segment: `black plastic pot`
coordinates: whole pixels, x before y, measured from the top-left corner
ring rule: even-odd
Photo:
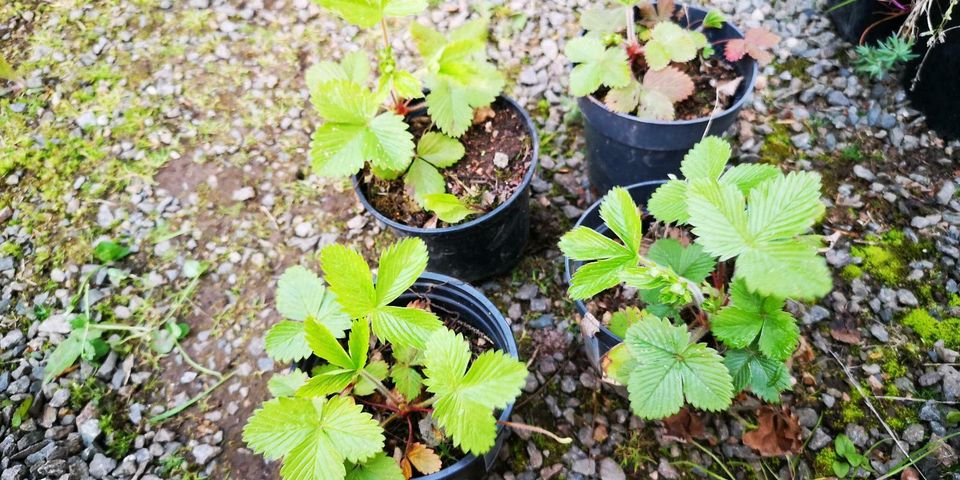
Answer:
[[[960,139],[960,97],[954,93],[960,73],[960,18],[954,18],[945,24],[945,29],[958,28],[945,33],[945,43],[938,43],[928,50],[926,44],[928,37],[918,38],[913,51],[919,56],[907,64],[903,75],[902,84],[908,95],[913,107],[924,114],[927,124],[941,136],[948,140]],[[938,24],[942,19],[938,14],[934,16],[934,25]]]
[[[539,141],[536,129],[526,110],[510,98],[502,96],[498,99],[505,102],[519,114],[527,128],[532,150],[530,165],[520,185],[509,199],[491,211],[461,224],[438,228],[422,228],[405,225],[387,217],[373,207],[365,196],[358,175],[353,177],[354,189],[365,209],[399,236],[412,236],[420,238],[426,243],[430,257],[428,270],[468,281],[474,281],[506,272],[518,262],[529,237],[529,198],[530,184],[538,164]]]
[[[588,175],[592,186],[600,197],[613,186],[631,185],[640,182],[662,179],[680,172],[680,161],[693,145],[701,140],[709,124],[709,135],[721,135],[732,125],[739,111],[752,91],[757,77],[757,63],[751,58],[746,57],[731,65],[743,79],[729,108],[714,116],[691,120],[663,121],[640,119],[635,116],[610,111],[600,100],[592,96],[578,97],[578,104],[584,119]],[[704,32],[710,42],[743,38],[743,34],[732,25],[725,23],[721,29],[705,29]],[[682,6],[678,4],[677,9],[687,8],[688,16],[679,24],[698,23],[706,16],[707,11],[693,6]],[[725,43],[719,43],[715,48],[717,56],[722,56],[725,48]]]
[[[439,310],[446,312],[480,331],[492,341],[494,348],[518,359],[518,349],[510,327],[498,309],[479,291],[467,283],[444,275],[428,272],[424,272],[409,290],[391,304],[399,306],[407,305],[410,301],[426,297]],[[497,439],[494,447],[482,457],[469,454],[455,463],[433,474],[416,478],[420,480],[479,480],[494,464],[505,440],[509,436],[510,430],[498,425]],[[309,371],[315,365],[316,357],[311,357],[299,363],[297,367],[304,371]],[[510,404],[499,414],[498,421],[508,421],[514,404]]]
[[[858,44],[862,41],[869,44],[885,39],[891,34],[898,30],[906,19],[906,15],[888,18],[888,16],[897,12],[894,6],[885,1],[877,0],[855,0],[847,4],[848,0],[830,0],[828,10],[830,18],[840,37],[854,44]],[[906,5],[910,4],[910,0],[905,0]]]
[[[601,324],[595,337],[583,339],[584,347],[588,357],[595,366],[600,366],[600,358],[613,347],[622,342],[621,338],[616,335],[605,326]],[[615,238],[615,234],[605,225],[600,215],[601,198],[587,209],[576,223],[575,227],[584,226],[592,229],[610,238]],[[654,180],[631,185],[626,188],[637,205],[644,209],[650,197],[657,188],[666,182],[665,180]],[[574,273],[583,263],[565,257],[565,267],[564,278],[568,286]],[[579,300],[574,303],[578,311],[582,316],[588,312],[585,302]]]

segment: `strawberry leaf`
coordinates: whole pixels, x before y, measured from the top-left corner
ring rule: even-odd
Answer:
[[[442,174],[431,164],[421,159],[415,159],[404,177],[405,185],[412,190],[414,198],[421,207],[425,207],[425,196],[432,194],[445,193],[446,187],[446,182]]]
[[[731,287],[731,304],[720,311],[710,322],[714,335],[730,347],[744,349],[757,341],[759,349],[765,356],[775,360],[786,360],[799,345],[799,330],[792,316],[783,310],[784,301],[775,298],[765,297],[749,291],[744,281],[736,280]]]
[[[381,452],[370,459],[361,464],[349,467],[345,480],[406,480],[405,476],[395,460]]]
[[[751,28],[745,34],[744,39],[734,39],[727,42],[724,49],[726,60],[733,62],[738,61],[746,55],[748,55],[755,59],[760,65],[765,65],[769,63],[773,60],[774,56],[770,51],[779,42],[780,37],[763,28]]]
[[[320,6],[331,11],[345,20],[362,28],[369,28],[377,24],[384,18],[404,17],[417,14],[425,10],[428,4],[427,0],[313,0]]]
[[[628,87],[632,76],[627,55],[623,48],[617,46],[606,48],[600,40],[592,36],[583,36],[568,41],[564,51],[569,60],[577,64],[573,69],[570,76],[570,89],[572,94],[579,97],[592,94],[599,89],[601,85],[612,88]]]
[[[662,21],[653,27],[650,40],[644,46],[645,57],[650,70],[660,70],[667,67],[672,62],[687,62],[695,58],[701,42],[689,31],[672,22]]]
[[[467,207],[463,201],[454,195],[446,193],[434,193],[423,196],[425,209],[434,213],[442,221],[452,224],[458,223],[470,215],[479,213],[481,211]]]
[[[454,445],[467,452],[482,456],[494,445],[496,436],[496,421],[493,411],[504,408],[518,396],[526,380],[527,370],[523,363],[502,352],[489,350],[479,355],[468,370],[467,366],[471,356],[469,344],[462,336],[446,329],[441,329],[433,334],[424,352],[425,382],[428,391],[435,395],[433,418],[452,440]]]

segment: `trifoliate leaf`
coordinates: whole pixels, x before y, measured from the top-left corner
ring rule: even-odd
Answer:
[[[368,89],[349,81],[335,80],[322,84],[311,92],[314,106],[325,122],[313,133],[310,154],[313,167],[318,175],[334,177],[354,174],[362,168],[365,161],[370,161],[373,167],[389,171],[405,171],[413,157],[413,140],[403,117],[392,112],[376,113],[380,102],[378,96]]]
[[[410,346],[420,349],[425,348],[426,342],[432,332],[442,327],[440,320],[432,313],[420,309],[388,306],[379,308],[370,314],[371,324],[377,337],[398,345]]]
[[[565,54],[570,61],[577,64],[573,69],[570,76],[570,85],[571,93],[576,96],[584,96],[592,94],[599,89],[601,85],[611,88],[626,87],[632,78],[628,57],[624,49],[618,46],[605,48],[600,40],[592,36],[584,36],[569,40],[565,48]]]
[[[689,217],[686,206],[686,197],[687,185],[684,181],[673,179],[660,186],[652,195],[647,204],[648,211],[658,220],[666,223],[670,223],[674,222],[680,224],[686,223]]]
[[[688,62],[696,57],[698,49],[698,42],[689,31],[672,22],[659,22],[651,31],[651,38],[645,45],[644,50],[647,63],[651,70],[660,70],[667,67],[672,62]]]
[[[420,138],[417,147],[417,155],[422,159],[438,168],[447,168],[457,163],[465,154],[465,148],[457,139],[449,137],[438,132],[428,132]]]
[[[327,291],[323,282],[316,274],[301,266],[294,266],[285,270],[278,281],[276,296],[277,309],[285,318],[302,322],[311,318],[324,324],[339,338],[343,336],[343,331],[350,327],[350,318],[342,312],[333,294]]]
[[[328,328],[321,324],[316,322],[308,322],[305,327],[305,336],[307,342],[314,354],[332,364],[348,370],[355,370],[358,368],[350,354],[342,347],[340,343],[333,335]],[[351,336],[355,336],[352,332]]]
[[[638,117],[665,120],[671,120],[675,118],[673,103],[681,101],[693,94],[695,87],[692,79],[685,73],[673,67],[669,67],[658,70],[649,70],[644,76],[639,101]]]
[[[584,264],[577,269],[572,276],[568,290],[568,296],[575,300],[582,300],[590,298],[599,293],[620,284],[621,273],[636,265],[638,256],[626,256],[603,259]]]
[[[378,81],[378,90],[383,92],[388,91],[394,91],[399,97],[399,99],[414,99],[423,97],[423,87],[420,81],[409,72],[402,70],[396,69],[392,71],[381,75]]]
[[[778,177],[782,172],[776,167],[771,165],[757,164],[741,164],[733,167],[726,171],[720,179],[720,183],[735,185],[746,195],[754,188],[765,181]]]
[[[418,50],[423,58],[428,59],[438,57],[443,48],[448,42],[444,35],[430,27],[424,25],[418,22],[414,22],[411,26],[411,33]]]
[[[445,222],[452,224],[458,223],[468,216],[474,214],[480,213],[480,211],[466,206],[459,198],[454,195],[446,193],[437,193],[424,195],[424,208],[436,214],[439,219]]]
[[[461,336],[446,329],[441,329],[433,334],[424,353],[424,360],[427,390],[435,395],[433,418],[452,440],[454,445],[460,447],[463,451],[479,455],[486,453],[495,444],[496,430],[495,410],[504,408],[518,396],[526,380],[527,372],[524,364],[502,352],[490,350],[482,353],[467,370],[467,364],[470,358],[469,344]]]
[[[733,379],[735,391],[739,392],[749,387],[752,392],[766,402],[775,403],[780,403],[780,392],[790,387],[790,374],[783,362],[770,359],[763,356],[758,352],[752,349],[741,349],[739,350],[728,350],[725,354],[724,363],[728,368]]]
[[[376,286],[378,306],[387,306],[414,284],[427,267],[428,255],[426,245],[421,239],[410,237],[399,241],[385,248],[381,253]]]
[[[799,341],[799,330],[793,317],[783,310],[784,302],[775,298],[758,295],[749,291],[742,279],[734,282],[731,288],[731,304],[723,309],[712,319],[711,324],[714,335],[730,347],[743,349],[747,347],[757,340],[760,351],[766,356],[775,360],[786,360],[796,348]]]
[[[445,193],[446,187],[446,182],[442,174],[431,164],[419,158],[414,160],[409,169],[404,177],[404,182],[407,187],[412,189],[414,198],[422,208],[425,204],[425,195]]]
[[[763,28],[750,28],[745,34],[744,39],[731,39],[726,43],[724,51],[726,59],[731,62],[735,62],[748,55],[755,59],[761,65],[765,65],[769,63],[773,60],[774,56],[769,50],[776,46],[780,39],[780,37]]]
[[[345,480],[406,480],[402,471],[394,459],[381,452],[359,465],[349,467]]]
[[[376,421],[349,397],[333,397],[329,399],[313,399],[282,397],[267,402],[253,414],[244,429],[243,438],[249,447],[269,460],[284,458],[281,476],[286,480],[342,480],[346,474],[344,462],[362,462],[381,452],[384,444],[383,430]]]
[[[831,289],[831,276],[822,257],[817,254],[817,237],[802,236],[824,212],[824,205],[819,201],[820,189],[819,175],[811,172],[793,172],[762,183],[750,192],[750,209],[746,210],[746,198],[737,187],[701,179],[689,183],[687,200],[693,232],[698,236],[697,240],[707,252],[720,257],[721,261],[737,256],[736,277],[745,279],[748,289],[769,296],[810,299],[825,295]]]
[[[307,374],[296,368],[294,371],[284,374],[277,373],[273,374],[268,382],[268,389],[274,397],[290,397],[295,395],[297,391],[306,383],[309,378]]]
[[[585,30],[601,34],[618,32],[622,30],[626,27],[626,17],[622,8],[616,8],[608,9],[601,6],[596,6],[584,10],[580,17],[580,24]]]
[[[679,275],[698,284],[704,280],[716,267],[716,261],[712,256],[704,252],[702,246],[694,244],[685,247],[677,240],[663,237],[652,244],[647,253],[647,257],[659,264],[670,268]]]
[[[587,227],[581,226],[573,229],[562,236],[559,242],[559,247],[566,257],[578,261],[586,261],[617,257],[632,257],[636,254],[631,249]]]
[[[377,24],[384,18],[404,17],[417,14],[425,10],[428,4],[427,0],[313,0],[320,6],[331,11],[347,21],[362,28],[369,28]]]
[[[733,394],[732,379],[719,354],[714,350],[701,343],[690,343],[690,335],[684,326],[674,326],[668,321],[651,317],[631,326],[624,340],[636,365],[630,374],[627,386],[633,411],[642,418],[653,419],[666,417],[679,411],[685,400],[695,407],[713,411],[724,409],[730,405]]]
[[[714,10],[710,10],[705,16],[702,24],[706,28],[718,29],[722,28],[725,21],[726,21],[724,15],[718,11]]]
[[[309,346],[306,341],[304,331],[304,323],[302,322],[284,320],[276,324],[270,329],[265,338],[265,351],[272,359],[282,362],[298,361],[309,356],[311,351]]]

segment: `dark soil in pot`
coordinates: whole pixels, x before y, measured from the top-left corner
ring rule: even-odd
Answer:
[[[430,257],[428,270],[468,281],[480,280],[509,271],[520,259],[529,237],[529,204],[530,184],[537,167],[539,143],[536,130],[526,111],[509,98],[499,97],[488,112],[479,111],[482,118],[460,139],[467,149],[466,156],[455,165],[441,172],[446,178],[449,192],[476,202],[485,213],[472,216],[455,225],[440,224],[427,212],[423,212],[404,188],[402,179],[384,183],[367,175],[353,177],[354,189],[365,208],[397,235],[419,237],[426,243]],[[493,160],[498,152],[507,156],[508,162],[505,168],[497,168]],[[419,137],[430,124],[414,120],[420,130],[413,132]],[[401,219],[384,213],[381,208]]]
[[[459,140],[465,148],[465,156],[454,165],[440,171],[446,180],[447,192],[466,200],[468,204],[486,213],[507,201],[523,183],[524,177],[531,164],[533,154],[532,141],[521,114],[502,99],[498,99],[488,110],[480,110],[477,115],[485,119],[472,125]],[[375,177],[367,170],[363,170],[361,188],[372,206],[378,211],[390,219],[409,226],[424,228],[451,226],[418,206],[402,178],[387,181]],[[418,116],[410,119],[411,129],[416,143],[423,134],[432,130],[437,131],[428,116]],[[503,154],[509,159],[505,169],[494,164],[494,157],[498,154]]]
[[[472,354],[471,363],[482,352],[492,349],[500,350],[516,358],[518,351],[511,329],[500,312],[483,294],[468,284],[447,276],[425,272],[409,290],[394,301],[393,305],[429,309],[439,317],[449,329],[460,334],[469,342]],[[466,454],[452,444],[449,439],[444,439],[437,444],[424,437],[430,434],[429,424],[425,424],[423,430],[418,424],[425,414],[413,413],[411,417],[413,441],[430,446],[441,458],[443,467],[438,473],[413,478],[423,480],[479,480],[495,462],[503,442],[509,433],[508,429],[498,427],[497,444],[483,457]],[[405,449],[410,433],[405,421],[394,421],[385,430],[385,453],[392,455],[395,448]],[[358,399],[358,403],[367,404],[363,409],[381,421],[391,412],[374,408],[371,403],[384,404],[385,400],[378,392]],[[371,352],[369,361],[383,360],[392,361],[392,350],[380,343],[380,349]],[[316,366],[319,360],[315,357],[309,357],[295,366],[307,372]],[[500,421],[508,420],[513,408],[512,404],[503,410],[495,413]],[[430,398],[425,389],[420,399]]]

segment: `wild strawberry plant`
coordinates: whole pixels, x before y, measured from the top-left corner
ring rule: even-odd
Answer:
[[[715,58],[716,50],[703,31],[723,28],[724,18],[720,13],[711,10],[699,24],[678,23],[684,16],[684,9],[677,10],[673,0],[662,0],[654,4],[647,1],[619,0],[620,8],[596,7],[585,11],[579,20],[586,34],[566,42],[565,54],[575,65],[570,76],[570,91],[577,96],[604,94],[604,103],[615,112],[633,114],[643,119],[672,120],[676,117],[675,105],[694,95],[696,88],[691,72],[704,71],[711,62],[723,61]],[[774,58],[769,51],[780,39],[764,29],[749,29],[744,39],[727,40],[724,50],[725,60],[733,62],[749,55],[763,65]],[[718,95],[732,96],[741,79],[735,79],[717,87]],[[642,15],[639,22],[635,21],[634,7],[639,8]],[[699,59],[699,66],[691,63]]]
[[[377,80],[371,81],[371,59],[363,52],[350,52],[339,62],[323,61],[307,70],[306,80],[314,107],[323,122],[312,135],[310,156],[314,171],[321,176],[340,177],[356,174],[367,165],[375,177],[387,180],[402,178],[418,204],[445,222],[456,223],[477,212],[461,199],[447,192],[442,170],[454,166],[464,155],[464,146],[457,140],[472,125],[475,110],[489,106],[504,88],[504,77],[486,58],[488,24],[483,20],[471,21],[445,35],[429,27],[414,22],[411,32],[422,58],[422,68],[416,74],[398,67],[389,38],[387,19],[418,14],[426,8],[426,0],[401,0],[370,2],[358,0],[315,0],[323,7],[361,28],[380,27],[384,44],[377,52]],[[426,131],[415,145],[407,116],[425,108],[437,130]]]
[[[281,362],[316,357],[320,363],[308,373],[298,370],[271,378],[268,386],[274,397],[252,415],[244,430],[244,441],[255,451],[270,459],[284,459],[280,475],[287,480],[406,480],[415,472],[428,475],[442,469],[442,458],[435,450],[437,439],[416,439],[414,429],[423,418],[442,434],[443,439],[464,452],[482,455],[495,445],[497,427],[495,411],[504,408],[518,396],[527,376],[526,365],[504,353],[490,349],[474,357],[467,340],[445,327],[428,305],[396,306],[391,304],[412,286],[427,265],[427,252],[423,241],[410,237],[383,250],[376,279],[358,251],[334,244],[320,251],[324,280],[301,266],[288,269],[277,284],[277,309],[287,319],[275,325],[267,335],[266,353]],[[392,451],[386,451],[385,432],[397,424],[405,425],[407,440]]]
[[[566,256],[583,264],[574,273],[568,293],[573,299],[586,299],[619,285],[635,287],[642,303],[612,314],[609,327],[625,341],[609,352],[606,372],[610,378],[627,386],[633,411],[642,418],[662,418],[676,413],[686,403],[705,410],[725,410],[737,393],[747,389],[767,402],[779,402],[780,392],[790,386],[790,375],[785,363],[799,343],[799,330],[793,317],[784,310],[785,299],[812,300],[827,294],[832,287],[830,273],[818,251],[820,237],[809,232],[824,212],[819,174],[811,172],[783,173],[774,166],[749,164],[726,168],[731,152],[729,145],[718,137],[707,137],[685,156],[681,168],[684,179],[673,179],[656,190],[646,207],[656,221],[688,229],[696,238],[688,246],[672,238],[661,238],[644,248],[644,218],[626,189],[613,188],[602,201],[599,213],[615,239],[586,227],[578,227],[564,235],[558,244]],[[729,282],[725,273],[733,260],[735,267]],[[703,340],[709,332],[713,342]]]

